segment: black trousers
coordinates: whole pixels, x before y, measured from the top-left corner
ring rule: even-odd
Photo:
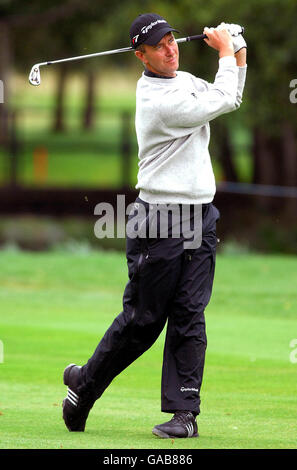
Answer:
[[[202,381],[207,341],[206,336],[204,311],[211,297],[215,266],[216,246],[216,223],[220,214],[213,204],[207,204],[202,206],[202,242],[200,248],[184,249],[184,237],[176,238],[127,238],[126,252],[128,267],[129,281],[126,286],[123,297],[123,310],[115,319],[99,343],[93,355],[82,368],[83,384],[80,391],[88,390],[93,392],[95,400],[99,398],[114,378],[153,345],[167,323],[167,328],[163,359],[161,398],[161,409],[165,412],[174,412],[178,410],[188,410],[200,414],[200,392]],[[144,204],[148,211],[149,205],[137,198],[136,202]]]

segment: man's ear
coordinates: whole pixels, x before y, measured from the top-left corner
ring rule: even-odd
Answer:
[[[135,51],[135,55],[145,66],[145,60],[144,53],[142,51],[137,50]]]

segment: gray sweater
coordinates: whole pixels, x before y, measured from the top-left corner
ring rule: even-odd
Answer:
[[[213,85],[186,72],[178,71],[176,77],[169,79],[150,77],[143,74],[137,83],[136,100],[136,116],[135,121],[139,152],[139,164],[138,179],[136,187],[139,191],[139,197],[143,200],[150,203],[175,204],[198,204],[211,202],[215,194],[215,180],[208,148],[210,136],[209,121],[223,114],[237,109],[241,105],[247,67],[237,67],[235,58],[230,56],[219,59],[219,67]]]

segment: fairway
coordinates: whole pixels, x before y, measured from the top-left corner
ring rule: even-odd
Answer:
[[[201,397],[201,414],[198,420],[200,437],[196,439],[162,440],[152,435],[151,429],[171,416],[160,412],[160,386],[164,331],[152,348],[115,379],[92,410],[84,433],[69,433],[63,424],[61,403],[67,392],[62,380],[63,369],[71,362],[82,364],[89,358],[102,335],[122,308],[122,294],[128,277],[124,253],[92,251],[80,254],[63,252],[32,253],[7,250],[0,252],[1,269],[0,274],[0,339],[4,348],[3,361],[0,366],[0,448],[5,449],[192,449],[258,449],[275,449],[296,448],[297,381],[297,364],[292,359],[297,358],[290,343],[297,335],[297,257],[250,255],[218,255],[213,297],[206,311],[208,345]]]

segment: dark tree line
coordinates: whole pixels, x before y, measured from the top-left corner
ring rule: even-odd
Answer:
[[[274,0],[249,0],[249,2],[236,2],[232,0],[226,0],[221,2],[171,2],[175,23],[181,23],[185,30],[193,33],[204,26],[218,25],[221,21],[239,23],[245,26],[245,34],[248,45],[248,73],[243,105],[239,113],[235,113],[218,120],[213,126],[217,143],[216,148],[227,180],[237,181],[239,177],[236,170],[234,150],[232,143],[232,133],[235,125],[245,126],[251,137],[250,151],[253,159],[253,169],[252,182],[265,184],[297,186],[297,122],[296,115],[297,107],[289,101],[291,79],[297,78],[297,47],[295,22],[297,15],[297,4],[295,0],[285,0],[281,2]],[[198,74],[212,78],[214,69],[209,73],[210,53],[198,43],[194,50],[182,50],[187,56],[184,63]]]
[[[89,53],[96,51],[128,46],[129,25],[138,13],[156,10],[181,31],[181,36],[200,33],[204,26],[215,26],[222,21],[240,23],[245,26],[248,46],[248,75],[243,104],[240,113],[235,113],[218,120],[212,124],[215,154],[220,161],[226,181],[240,181],[236,162],[236,150],[233,139],[234,128],[243,127],[250,137],[250,152],[252,159],[252,182],[264,184],[297,186],[297,154],[296,139],[297,131],[296,106],[289,99],[291,80],[297,78],[297,47],[295,22],[297,15],[297,2],[293,0],[250,0],[246,2],[227,0],[210,2],[183,0],[164,0],[157,5],[150,0],[137,2],[108,0],[94,2],[90,0],[41,1],[1,0],[0,5],[0,79],[8,83],[12,69],[28,72],[28,65],[39,61],[41,57],[64,57]],[[91,126],[94,114],[95,86],[95,62],[87,61],[59,68],[57,76],[56,109],[54,126],[55,130],[64,130],[63,101],[67,84],[67,77],[75,67],[84,68],[86,77],[85,107],[82,120],[85,127]],[[189,45],[180,45],[181,59],[181,69],[187,70],[206,79],[212,80],[217,66],[217,55],[203,43],[194,42]],[[9,103],[9,91],[6,86],[6,106],[0,106],[0,142],[4,140],[8,133],[5,117]],[[129,63],[129,59],[125,56],[116,58],[121,64]]]

